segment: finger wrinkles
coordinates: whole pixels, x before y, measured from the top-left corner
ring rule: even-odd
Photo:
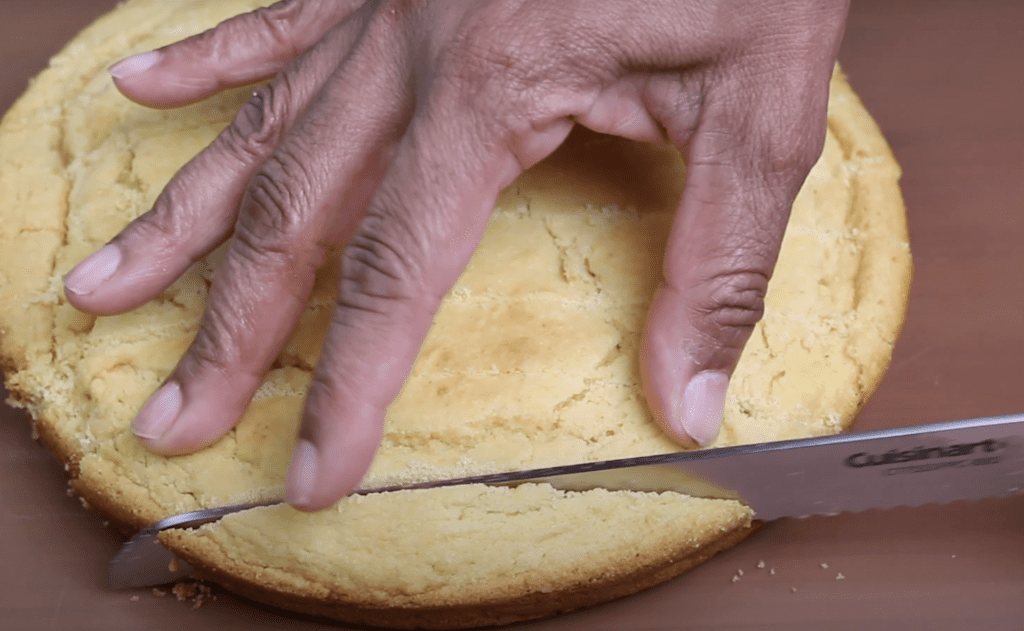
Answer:
[[[422,283],[416,281],[417,275],[409,254],[390,243],[387,237],[365,229],[357,232],[347,244],[341,258],[341,270],[339,292],[336,303],[341,307],[386,316],[395,316],[394,311],[398,304],[415,301],[425,292]]]
[[[245,258],[251,268],[261,270],[267,277],[267,283],[276,282],[298,299],[304,300],[310,290],[314,271],[323,261],[326,255],[326,248],[321,239],[320,219],[321,211],[310,201],[316,197],[314,180],[307,174],[302,162],[280,147],[252,180],[244,202],[244,212],[240,213],[235,230],[233,250],[240,257]]]
[[[287,51],[289,58],[297,57],[303,53],[307,46],[301,46],[297,40],[302,37],[302,33],[297,31],[297,23],[308,3],[304,0],[282,0],[270,6],[259,8],[252,13],[253,17],[264,27],[258,30],[271,39],[277,45],[271,47],[283,51]]]
[[[186,186],[193,183],[199,174],[194,170],[187,167],[178,174],[177,185],[170,186],[163,191],[152,209],[137,218],[115,239],[128,251],[135,252],[137,248],[145,248],[145,255],[152,259],[161,260],[180,257],[187,259],[190,264],[207,253],[214,244],[204,240],[192,239],[197,223],[203,222],[206,233],[215,242],[221,241],[230,229],[233,217],[217,214],[207,215],[196,201],[184,190]]]
[[[263,354],[261,345],[254,343],[254,326],[259,315],[259,300],[252,301],[244,294],[236,293],[233,301],[218,301],[205,312],[198,334],[176,370],[177,376],[186,384],[193,379],[208,380],[214,377],[228,383],[238,383],[238,377],[247,375],[259,379],[274,359]]]
[[[179,49],[186,43],[188,55],[195,58],[220,62],[221,66],[216,74],[217,88],[228,87],[275,73],[316,43],[329,28],[351,12],[354,2],[311,3],[305,0],[284,0],[268,7],[263,7],[224,22],[216,27],[173,46],[172,50]]]
[[[321,210],[314,201],[319,198],[316,174],[308,172],[312,161],[304,161],[297,153],[296,142],[293,138],[287,145],[280,146],[255,175],[251,181],[244,203],[244,212],[240,213],[238,227],[243,238],[255,239],[270,246],[262,237],[270,237],[270,241],[287,243],[301,238],[310,231],[312,219]]]
[[[692,310],[698,316],[697,320],[711,322],[716,329],[715,333],[731,329],[740,329],[745,336],[747,330],[759,322],[764,312],[764,299],[767,291],[769,276],[760,269],[724,269],[709,277],[704,279],[696,290]]]

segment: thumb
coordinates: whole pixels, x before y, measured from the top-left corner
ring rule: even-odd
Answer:
[[[687,183],[671,230],[664,263],[665,280],[654,297],[641,344],[641,372],[650,410],[665,430],[680,442],[705,446],[713,443],[720,431],[728,384],[745,344],[764,311],[764,299],[794,198],[821,151],[825,134],[827,86],[822,93],[801,103],[801,107],[727,109],[719,112],[705,110],[689,142]],[[665,125],[677,146],[682,144],[669,125]]]

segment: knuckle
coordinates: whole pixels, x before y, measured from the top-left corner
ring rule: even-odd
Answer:
[[[138,217],[116,238],[126,248],[144,247],[151,255],[167,253],[184,249],[189,252],[193,243],[192,237],[199,222],[202,213],[197,210],[194,200],[184,192],[191,180],[187,173],[183,173],[163,190],[151,209]],[[223,229],[218,222],[210,226],[208,221],[207,229],[217,231]]]
[[[749,130],[760,146],[767,176],[784,180],[799,180],[800,185],[819,157],[823,146],[827,129],[827,99],[828,83],[826,78],[821,86],[818,81],[802,82],[791,79],[781,79],[777,85],[762,85],[753,87],[749,91],[760,103],[745,101]]]
[[[171,211],[180,207],[177,203],[177,196],[172,190],[165,190],[152,209],[136,218],[118,238],[129,248],[136,243],[145,243],[147,248],[160,248],[183,241],[189,231],[179,213]]]
[[[270,6],[257,9],[220,22],[216,26],[184,40],[192,54],[198,58],[209,60],[232,59],[239,43],[252,43],[255,37],[257,42],[269,37],[279,48],[283,47],[287,50],[293,50],[292,39],[289,35],[293,30],[290,26],[303,4],[302,0],[283,0]]]
[[[312,193],[315,179],[310,175],[307,164],[292,148],[279,147],[253,177],[248,188],[243,208],[236,225],[236,238],[258,251],[272,251],[280,248],[275,244],[300,243],[310,221]]]
[[[340,260],[340,281],[337,303],[343,309],[370,313],[387,317],[395,315],[395,309],[404,304],[416,301],[425,287],[422,281],[422,273],[414,262],[413,247],[401,247],[411,243],[411,239],[401,236],[394,221],[385,224],[368,217],[346,245]]]
[[[761,319],[764,313],[764,303],[769,279],[769,275],[758,269],[746,268],[718,270],[705,279],[700,293],[701,297],[693,308],[698,322],[704,323],[705,333],[722,343],[732,347],[740,347],[751,330]]]
[[[302,53],[296,49],[294,34],[296,21],[305,4],[304,0],[282,0],[272,5],[263,7],[222,22],[215,27],[201,33],[187,40],[194,53],[204,59],[231,59],[239,43],[258,43],[263,50],[271,50],[294,57]]]
[[[300,159],[288,151],[278,150],[263,166],[251,182],[235,227],[231,252],[239,264],[261,273],[264,286],[277,286],[300,302],[304,302],[310,291],[315,272],[326,256],[327,244],[320,239],[314,222],[316,209],[312,205],[311,187],[313,182]]]
[[[792,129],[787,133],[775,133],[770,145],[771,149],[767,166],[770,173],[792,176],[796,175],[801,184],[819,157],[824,142],[825,128],[824,118],[819,126],[816,121],[809,128],[805,118],[799,126]]]
[[[249,345],[245,343],[251,323],[242,313],[226,312],[224,307],[210,306],[205,313],[202,324],[196,337],[187,354],[189,376],[199,376],[211,373],[229,379],[250,364],[244,351]]]
[[[543,37],[532,38],[523,33],[523,26],[494,21],[471,26],[457,36],[441,51],[437,66],[442,69],[439,74],[455,88],[454,92],[473,101],[474,107],[487,109],[489,118],[507,128],[516,129],[526,122],[549,118],[564,109],[568,93],[579,89],[581,81],[570,56],[558,48],[564,44]]]
[[[232,123],[220,137],[233,154],[246,156],[251,159],[262,159],[281,139],[286,129],[289,118],[289,96],[290,90],[286,74],[282,75],[273,81],[258,88],[237,113]]]
[[[306,4],[301,0],[281,0],[272,5],[256,9],[250,15],[257,24],[259,31],[269,37],[277,49],[289,53],[292,57],[300,55],[303,51],[299,50],[294,35],[295,24]]]

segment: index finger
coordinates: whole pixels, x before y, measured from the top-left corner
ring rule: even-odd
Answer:
[[[208,97],[225,88],[245,85],[274,76],[319,41],[335,26],[348,17],[362,4],[364,0],[336,0],[328,3],[308,0],[283,0],[272,5],[231,18],[204,32],[159,49],[131,56],[111,66],[110,72],[118,88],[132,100],[151,107],[168,108],[190,104]],[[360,29],[348,29],[354,36]],[[350,42],[340,46],[348,48]]]

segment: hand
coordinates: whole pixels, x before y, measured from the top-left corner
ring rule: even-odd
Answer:
[[[846,16],[847,0],[682,1],[544,0],[290,0],[231,20],[197,37],[122,61],[110,70],[126,96],[153,107],[173,107],[204,99],[221,89],[273,77],[241,110],[232,124],[168,184],[154,207],[67,275],[65,289],[71,303],[97,315],[128,311],[156,296],[198,259],[229,238],[228,256],[216,273],[198,335],[166,383],[142,408],[132,427],[149,448],[167,455],[192,451],[215,441],[235,424],[295,324],[329,245],[345,242],[337,304],[308,398],[288,478],[288,500],[303,510],[327,507],[358,485],[380,441],[385,409],[400,390],[442,298],[455,281],[477,245],[499,191],[561,144],[574,123],[641,141],[671,140],[688,158],[688,180],[669,238],[664,280],[651,309],[642,344],[642,369],[650,408],[665,430],[682,442],[710,443],[719,431],[728,379],[763,308],[763,300],[793,200],[823,146],[829,81]]]

